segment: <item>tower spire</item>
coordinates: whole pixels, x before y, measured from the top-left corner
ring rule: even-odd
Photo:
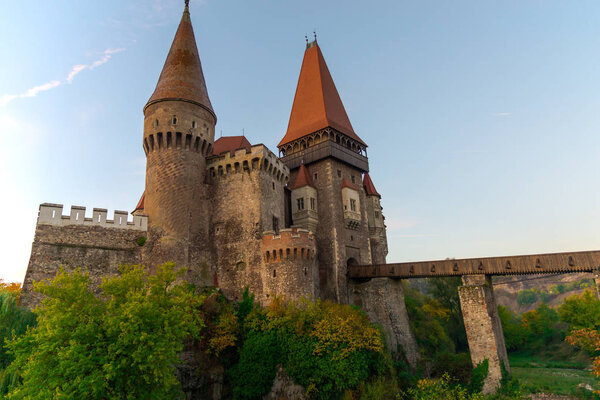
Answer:
[[[354,131],[319,46],[316,41],[316,32],[313,32],[315,40],[307,44],[302,65],[286,134],[278,145],[280,146],[327,127],[331,127],[341,132],[362,145],[366,145]]]
[[[196,104],[204,108],[216,117],[209,98],[195,39],[189,11],[189,0],[186,0],[183,14],[163,68],[154,92],[144,107],[145,110],[149,105],[162,101],[171,100],[178,100]]]

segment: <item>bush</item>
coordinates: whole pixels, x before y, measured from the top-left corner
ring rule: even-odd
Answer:
[[[278,364],[282,364],[289,376],[297,383],[303,386],[310,397],[320,399],[338,399],[348,390],[356,389],[362,382],[392,369],[389,355],[385,354],[381,332],[371,323],[363,312],[350,306],[323,301],[312,302],[307,300],[296,302],[286,302],[275,298],[268,307],[262,308],[254,305],[248,294],[238,312],[238,316],[248,315],[244,318],[242,335],[246,338],[239,350],[239,363],[233,367],[231,376],[233,389],[236,398],[259,398],[268,392]]]
[[[534,303],[538,300],[538,295],[536,289],[529,289],[527,290],[523,290],[518,292],[517,297],[517,302],[520,306],[533,304]]]
[[[482,391],[485,380],[487,378],[488,374],[489,367],[489,363],[488,359],[485,359],[474,368],[473,369],[471,377],[468,388],[471,393],[478,393]]]
[[[479,393],[471,393],[466,389],[452,380],[448,374],[445,374],[441,379],[423,379],[419,381],[416,387],[409,388],[406,392],[402,393],[402,399],[411,400],[430,400],[434,399],[445,400],[483,400],[484,396]]]
[[[11,341],[8,347],[16,357],[10,368],[15,368],[23,380],[9,394],[8,399],[51,398],[80,399],[108,399],[135,398],[156,399],[171,398],[177,395],[178,385],[174,365],[180,361],[179,354],[183,348],[183,339],[197,337],[203,325],[198,309],[203,300],[189,285],[175,283],[183,271],[175,271],[174,264],[168,263],[159,268],[155,275],[149,275],[140,266],[124,266],[120,268],[121,275],[105,279],[101,286],[101,297],[94,294],[90,287],[90,275],[77,270],[70,274],[61,271],[54,280],[35,284],[35,289],[46,296],[41,307],[35,310],[39,326],[28,330],[26,334]]]

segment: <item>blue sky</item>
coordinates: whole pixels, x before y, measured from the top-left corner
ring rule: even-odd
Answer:
[[[217,133],[236,135],[244,131],[252,143],[263,143],[273,150],[286,129],[304,49],[304,35],[317,31],[319,43],[356,132],[368,143],[371,175],[383,199],[390,251],[387,262],[595,249],[600,248],[600,51],[600,3],[596,1],[509,0],[505,1],[303,1],[191,0],[191,13],[211,101],[218,116]],[[26,269],[40,202],[64,203],[66,213],[71,204],[102,208],[132,210],[144,188],[145,159],[142,147],[142,108],[153,91],[183,9],[183,0],[133,0],[75,1],[4,2],[0,16],[0,127],[0,208],[2,212],[0,280],[21,281]]]

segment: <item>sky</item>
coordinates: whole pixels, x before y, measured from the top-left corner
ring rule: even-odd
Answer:
[[[369,146],[370,175],[382,197],[389,244],[388,262],[600,249],[600,2],[595,0],[417,1],[388,0],[366,1],[191,0],[190,9],[209,94],[218,119],[216,135],[245,135],[254,144],[265,143],[273,152],[286,130],[307,36],[314,31],[355,131]],[[144,188],[145,158],[142,146],[143,107],[153,91],[183,11],[183,0],[3,1],[0,14],[0,193],[0,280],[23,281],[33,240],[39,203],[64,203],[66,215],[72,205],[105,208],[132,211]]]

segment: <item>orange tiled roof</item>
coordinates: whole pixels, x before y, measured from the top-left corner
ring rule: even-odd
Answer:
[[[345,178],[342,181],[342,188],[350,188],[354,190],[359,191],[359,188],[355,185],[349,181]]]
[[[364,145],[366,145],[358,136],[353,129],[337,90],[320,49],[316,42],[312,42],[306,49],[300,73],[287,131],[278,147],[323,128],[331,127],[345,134]]]
[[[202,106],[215,115],[208,95],[191,21],[188,6],[186,5],[184,12],[154,92],[145,107],[157,102],[165,100],[180,100],[189,101]]]
[[[221,137],[214,142],[213,153],[215,156],[228,151],[233,152],[244,147],[247,151],[251,151],[251,145],[249,141],[243,136],[224,136],[226,137]]]
[[[144,191],[136,207],[132,213],[132,214],[136,212],[137,211],[144,211],[145,195],[145,191]]]
[[[377,191],[368,173],[365,173],[363,179],[363,184],[365,191],[367,195],[374,195],[380,197],[382,196],[377,192]]]
[[[309,174],[307,169],[304,164],[301,164],[301,165],[299,169],[298,174],[294,183],[290,189],[291,190],[297,189],[308,185],[314,188],[315,188],[315,186]]]

